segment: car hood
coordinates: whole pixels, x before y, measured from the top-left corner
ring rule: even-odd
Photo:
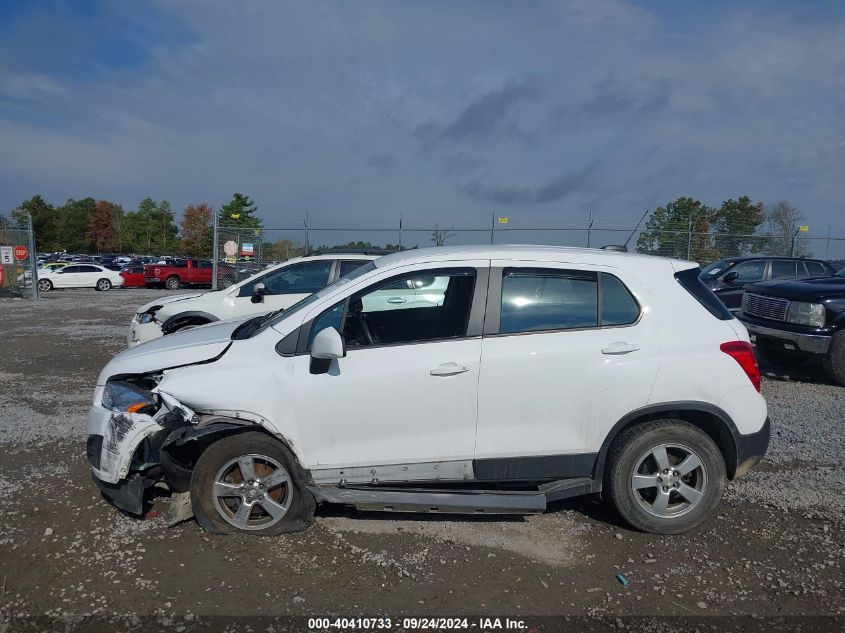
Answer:
[[[757,292],[767,295],[799,300],[821,301],[825,299],[845,297],[845,277],[834,277],[819,277],[800,280],[774,280],[750,284],[744,289],[748,292]]]
[[[137,313],[143,313],[155,306],[161,306],[202,296],[206,293],[192,293],[190,294],[183,294],[159,298],[141,306],[137,309]]]
[[[185,330],[149,341],[123,351],[111,360],[100,373],[97,384],[104,385],[109,378],[118,375],[139,374],[188,365],[211,361],[222,355],[232,343],[231,334],[239,325],[253,316],[254,315],[225,320]]]

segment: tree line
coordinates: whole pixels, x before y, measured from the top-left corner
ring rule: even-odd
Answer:
[[[32,216],[36,247],[39,252],[165,254],[180,254],[193,257],[211,257],[213,250],[213,208],[205,202],[186,206],[178,225],[169,201],[144,198],[135,210],[126,211],[120,204],[95,198],[71,199],[61,206],[54,206],[37,194],[11,211],[7,217],[0,216],[0,227],[26,228],[28,215]],[[803,213],[788,201],[782,201],[770,206],[742,195],[736,199],[725,200],[719,207],[709,206],[692,197],[681,197],[653,210],[637,240],[636,251],[643,253],[707,262],[721,258],[759,252],[775,255],[809,255],[809,249],[795,237],[804,219]],[[256,204],[248,195],[237,193],[217,211],[219,226],[260,231],[264,227]],[[283,260],[305,254],[305,247],[288,239],[281,239],[275,242],[260,244],[262,260]],[[435,246],[443,246],[454,237],[454,232],[435,226],[430,242]],[[333,248],[400,250],[398,245],[381,246],[366,242],[350,242]]]
[[[82,199],[70,199],[63,205],[55,206],[45,200],[43,196],[36,195],[20,204],[5,217],[0,214],[0,228],[26,228],[29,214],[32,218],[36,249],[40,252],[164,254],[180,254],[196,257],[210,257],[213,249],[213,208],[205,203],[191,204],[184,209],[178,226],[170,203],[166,200],[157,201],[148,197],[141,200],[136,210],[126,211],[119,203],[87,197]],[[244,194],[236,193],[218,212],[220,225],[261,229],[262,221],[257,215],[258,205]]]
[[[726,200],[718,207],[711,207],[691,197],[682,197],[654,209],[637,241],[637,251],[641,253],[692,260],[704,263],[727,257],[733,257],[756,253],[803,256],[810,255],[807,245],[796,239],[799,227],[805,222],[803,213],[788,201],[781,201],[771,206],[753,201],[747,196]]]

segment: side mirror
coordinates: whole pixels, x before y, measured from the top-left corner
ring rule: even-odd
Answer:
[[[739,276],[738,272],[732,271],[734,272],[729,272],[722,278],[722,282],[726,284],[732,284],[738,280]]]
[[[264,283],[258,282],[253,288],[253,293],[251,299],[251,303],[262,303],[264,295],[267,294],[266,287]]]
[[[345,347],[342,337],[334,327],[330,327],[322,330],[314,337],[311,350],[311,357],[315,359],[329,360],[341,358],[345,356]]]

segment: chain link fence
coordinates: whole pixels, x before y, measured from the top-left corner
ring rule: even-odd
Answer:
[[[13,228],[0,228],[0,297],[12,297],[37,296],[37,290],[33,281],[33,274],[36,269],[36,254],[33,247],[34,241],[31,229]]]
[[[688,231],[650,231],[629,226],[552,226],[520,225],[509,221],[481,227],[402,224],[392,227],[382,225],[334,226],[292,226],[280,228],[249,229],[218,226],[216,238],[221,265],[235,267],[238,281],[271,263],[287,260],[292,257],[338,248],[363,251],[378,249],[389,252],[430,246],[484,244],[545,244],[565,246],[596,247],[627,244],[628,251],[695,261],[703,266],[719,259],[749,255],[772,255],[810,257],[827,260],[845,260],[845,237],[813,236],[798,232],[792,235],[758,234],[751,235]]]

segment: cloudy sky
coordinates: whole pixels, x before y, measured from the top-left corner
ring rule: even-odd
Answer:
[[[417,1],[363,2],[93,2],[0,2],[0,210],[5,212],[37,192],[57,203],[87,195],[114,200],[132,210],[143,196],[168,199],[176,209],[204,200],[216,207],[240,190],[257,199],[268,227],[299,223],[307,210],[313,224],[394,224],[401,210],[408,224],[485,225],[494,213],[524,224],[582,223],[590,209],[599,223],[634,224],[644,210],[686,194],[711,204],[743,194],[768,203],[787,198],[803,210],[814,233],[845,232],[845,2],[627,2],[619,0],[580,2]]]

